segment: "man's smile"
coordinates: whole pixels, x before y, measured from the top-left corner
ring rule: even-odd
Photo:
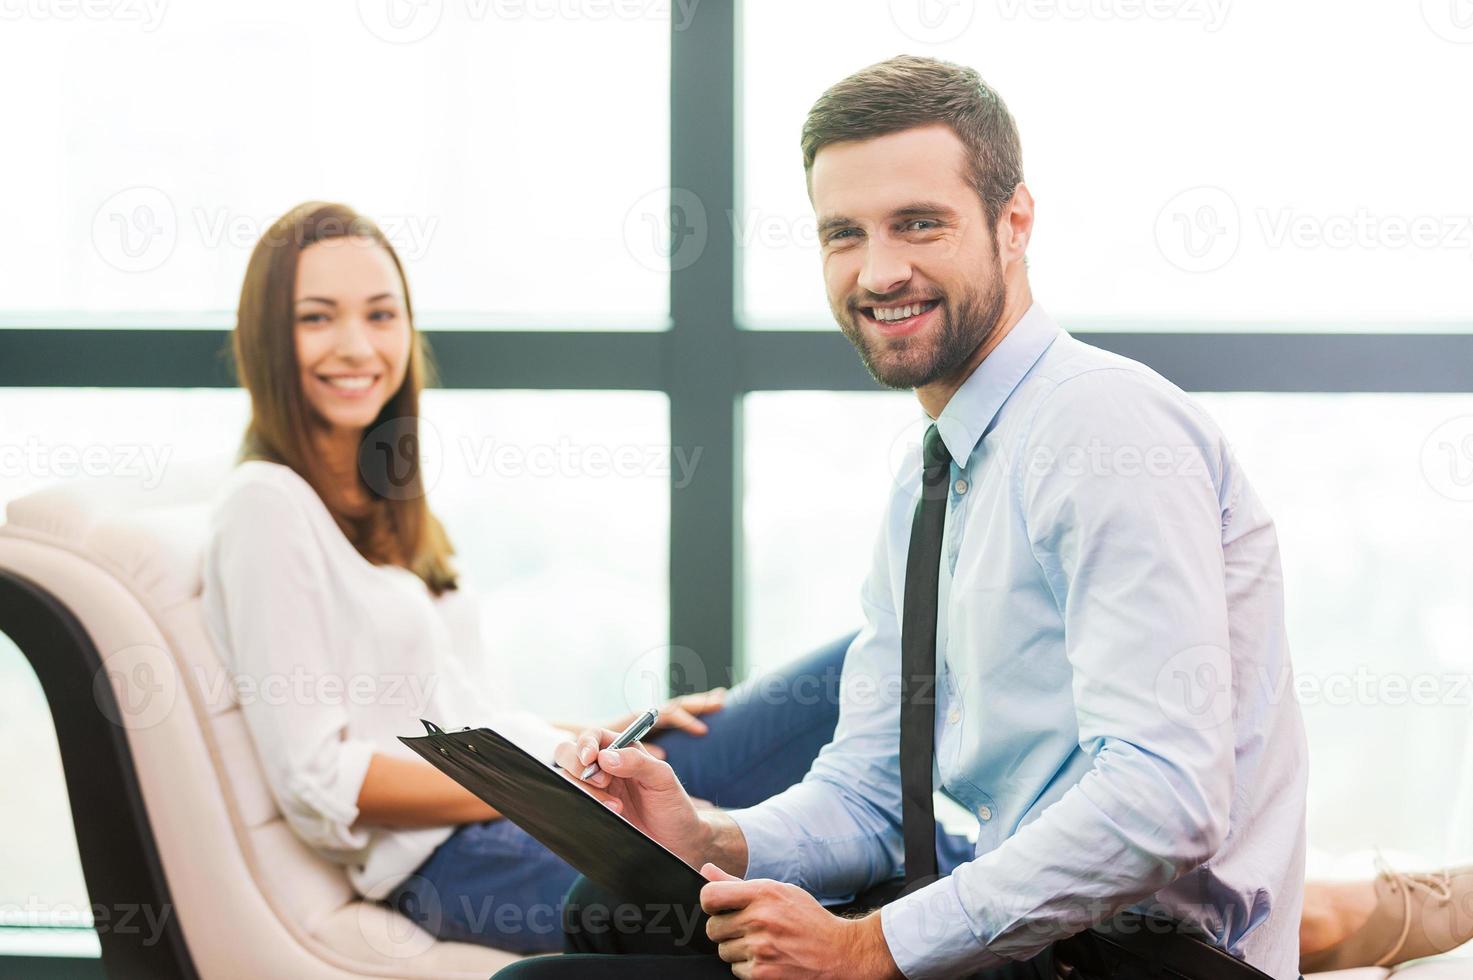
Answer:
[[[893,303],[881,305],[861,306],[857,308],[861,316],[884,336],[901,336],[914,333],[930,322],[933,313],[940,305],[940,300],[932,299],[902,303]]]

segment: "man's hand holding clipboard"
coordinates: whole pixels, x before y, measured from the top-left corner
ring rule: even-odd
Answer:
[[[839,963],[844,977],[900,977],[884,938],[878,913],[858,920],[834,915],[799,886],[768,880],[742,880],[748,864],[747,841],[734,820],[720,810],[700,810],[684,789],[669,764],[651,755],[638,742],[618,748],[619,733],[599,728],[581,733],[574,742],[559,746],[556,757],[567,778],[577,782],[602,803],[700,872],[709,882],[700,891],[700,907],[710,917],[705,931],[738,977],[749,976],[753,964],[782,965],[799,975],[819,977]],[[586,780],[574,776],[596,767]]]

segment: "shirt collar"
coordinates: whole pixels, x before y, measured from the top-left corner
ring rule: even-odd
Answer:
[[[951,397],[936,424],[949,453],[959,467],[965,467],[976,447],[1011,394],[1061,331],[1049,315],[1035,302]]]

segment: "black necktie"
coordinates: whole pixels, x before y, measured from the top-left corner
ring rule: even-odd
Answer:
[[[922,491],[914,513],[907,560],[901,630],[902,702],[900,718],[900,761],[906,891],[930,882],[937,877],[932,775],[934,751],[936,651],[939,577],[951,458],[934,424],[929,427],[924,437]]]

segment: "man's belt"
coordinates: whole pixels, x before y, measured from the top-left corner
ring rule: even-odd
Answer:
[[[1098,926],[1055,945],[1054,954],[1058,976],[1065,980],[1146,979],[1179,980],[1271,980],[1268,975],[1194,934],[1181,924],[1166,918],[1132,912],[1123,912]]]

